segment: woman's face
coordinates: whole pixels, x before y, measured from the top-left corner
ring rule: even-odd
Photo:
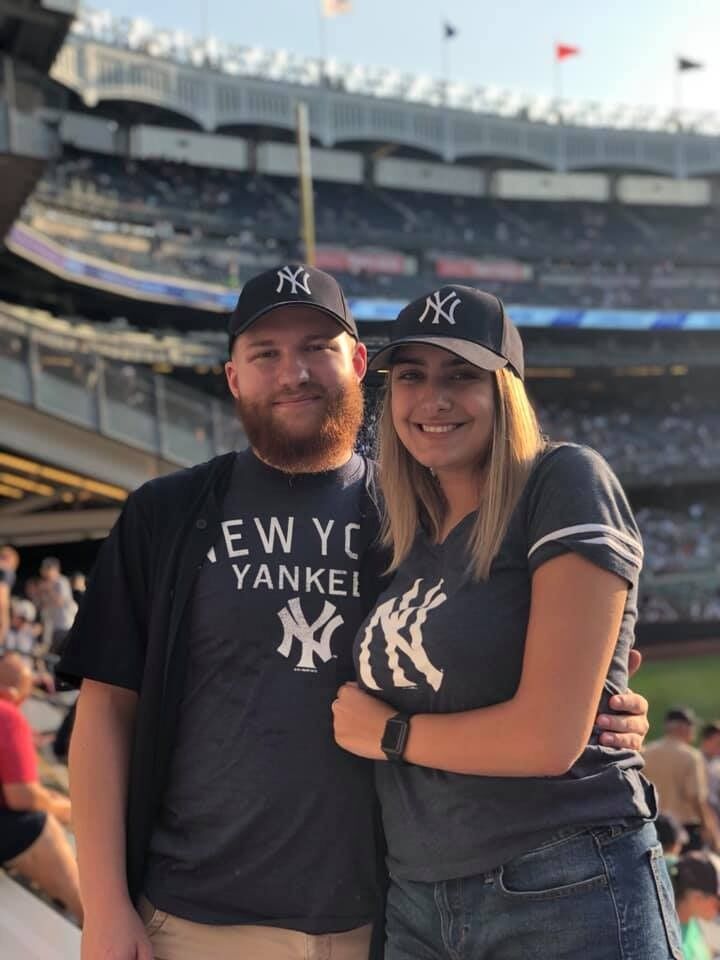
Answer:
[[[391,373],[391,408],[393,425],[401,442],[412,456],[425,467],[432,468],[441,479],[443,472],[466,472],[474,475],[485,462],[491,443],[495,416],[494,373],[481,369],[438,347],[422,344],[408,344],[397,349],[393,357]]]

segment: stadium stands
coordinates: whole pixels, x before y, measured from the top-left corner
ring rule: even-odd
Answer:
[[[357,249],[385,249],[386,259],[366,260],[359,270],[334,269],[352,296],[381,295],[404,298],[439,281],[466,282],[477,277],[510,302],[537,305],[666,309],[717,309],[720,305],[720,280],[715,269],[720,240],[720,213],[713,208],[627,207],[623,205],[501,200],[496,198],[445,197],[436,194],[318,181],[315,186],[318,242]],[[125,267],[208,282],[235,288],[258,267],[297,254],[298,195],[295,183],[284,178],[243,172],[214,170],[160,161],[66,153],[45,176],[24,214],[25,221],[63,245]]]

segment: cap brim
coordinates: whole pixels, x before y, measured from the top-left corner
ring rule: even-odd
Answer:
[[[332,310],[319,304],[311,302],[298,300],[289,300],[271,304],[261,309],[239,328],[235,330],[229,331],[229,336],[233,339],[250,329],[256,322],[269,313],[285,307],[302,307],[322,313],[334,319],[344,331],[357,339],[357,332],[351,321]]]
[[[392,360],[392,355],[397,348],[411,343],[425,344],[438,347],[451,353],[484,370],[495,371],[503,368],[508,365],[508,361],[489,349],[470,341],[458,338],[423,336],[413,336],[397,340],[380,350],[370,359],[368,366],[369,371],[380,371],[388,369]]]

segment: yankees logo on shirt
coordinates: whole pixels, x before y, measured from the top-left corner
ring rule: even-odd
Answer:
[[[331,603],[325,601],[321,614],[314,622],[308,623],[303,612],[300,598],[293,598],[277,613],[283,627],[283,639],[277,651],[286,658],[290,657],[294,641],[298,640],[301,651],[295,669],[316,672],[315,656],[323,663],[327,663],[332,657],[331,641],[334,633],[343,623],[343,617],[337,613],[337,608]]]
[[[411,588],[399,597],[393,597],[378,605],[366,628],[360,645],[359,666],[360,678],[368,689],[381,690],[373,674],[370,662],[370,645],[376,630],[380,632],[385,645],[385,651],[394,686],[413,688],[418,686],[408,678],[402,662],[406,657],[434,691],[439,691],[444,673],[432,664],[424,647],[423,628],[430,612],[443,604],[448,599],[442,589],[443,580],[426,589],[422,587],[423,579],[417,579]]]

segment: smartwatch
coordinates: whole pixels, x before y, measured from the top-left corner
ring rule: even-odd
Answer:
[[[410,717],[408,714],[398,713],[387,720],[381,743],[381,747],[388,760],[397,763],[402,762],[408,738]]]

